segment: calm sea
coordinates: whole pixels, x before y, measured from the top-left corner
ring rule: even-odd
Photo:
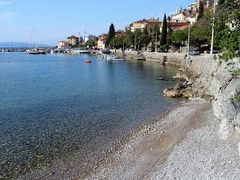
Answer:
[[[119,62],[111,63],[100,60],[94,56],[41,55],[36,56],[23,53],[0,53],[0,179],[13,178],[17,178],[32,172],[48,172],[50,168],[57,167],[54,171],[63,173],[64,174],[71,173],[69,169],[78,166],[80,172],[104,150],[108,148],[113,142],[127,134],[138,126],[150,120],[155,116],[167,110],[167,108],[174,106],[178,103],[177,100],[167,99],[162,96],[163,88],[174,85],[174,81],[160,81],[156,80],[159,76],[170,79],[176,73],[177,69],[169,66],[163,66],[157,63],[137,62]],[[87,59],[92,60],[92,64],[84,64],[83,61]]]

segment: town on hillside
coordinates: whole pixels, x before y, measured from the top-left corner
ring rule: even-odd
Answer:
[[[213,0],[197,0],[190,4],[185,8],[178,8],[176,12],[169,16],[165,14],[163,20],[153,17],[147,19],[143,19],[135,21],[126,26],[124,30],[115,31],[115,27],[112,23],[109,29],[109,32],[97,36],[91,35],[82,37],[71,35],[65,40],[59,41],[57,46],[58,50],[63,51],[67,49],[79,48],[84,49],[88,48],[102,50],[107,48],[112,49],[157,52],[175,52],[196,55],[203,53],[219,53],[221,48],[223,49],[225,42],[229,40],[229,38],[222,38],[223,34],[226,34],[230,31],[236,31],[234,28],[234,20],[230,20],[226,22],[224,28],[215,30],[215,35],[214,32],[214,28],[220,27],[219,25],[215,26],[214,21],[215,17],[218,16],[220,24],[221,24],[220,20],[224,20],[216,12],[216,6],[219,13],[221,10],[221,1],[218,2]],[[234,42],[238,35],[234,32],[232,40]],[[235,52],[228,52],[227,57],[228,55]]]

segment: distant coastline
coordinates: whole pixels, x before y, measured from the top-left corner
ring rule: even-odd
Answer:
[[[31,43],[17,42],[0,42],[0,48],[29,48],[42,47],[46,48],[50,47],[54,47],[46,44],[44,44]]]

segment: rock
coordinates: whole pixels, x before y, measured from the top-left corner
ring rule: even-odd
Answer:
[[[164,96],[166,97],[173,98],[180,97],[180,95],[178,91],[171,88],[166,88],[163,92]]]
[[[158,77],[157,80],[164,80],[164,78],[160,77]]]
[[[180,90],[175,88],[166,88],[163,92],[163,93],[165,97],[174,98],[182,97],[183,98],[189,98],[194,97],[194,94],[191,90],[181,89]]]
[[[194,93],[190,90],[185,90],[187,91],[183,92],[182,97],[185,98],[193,98],[194,97]]]
[[[234,132],[234,128],[233,124],[226,119],[225,119],[221,121],[219,132],[221,138],[225,140],[226,140],[233,136]]]
[[[238,144],[239,156],[240,154],[240,141]]]
[[[239,128],[240,126],[240,112],[239,112],[234,119],[234,124],[238,126]]]
[[[181,82],[177,83],[177,84],[174,88],[174,90],[181,90],[187,88],[186,84],[182,83],[184,82]]]

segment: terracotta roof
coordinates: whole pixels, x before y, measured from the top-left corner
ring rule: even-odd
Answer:
[[[78,37],[77,37],[73,35],[69,37],[66,38],[69,39],[78,39]]]
[[[99,38],[102,42],[103,41],[107,39],[107,34],[103,34],[99,36]]]
[[[134,23],[153,23],[151,24],[155,23],[153,24],[158,23],[160,23],[159,19],[156,19],[152,18],[150,19],[146,19],[148,20],[144,19],[133,22]]]
[[[189,23],[187,22],[169,22],[170,25],[174,31],[179,30],[183,30],[189,27]]]
[[[139,20],[132,23],[147,23],[147,20],[145,19],[141,20]]]

